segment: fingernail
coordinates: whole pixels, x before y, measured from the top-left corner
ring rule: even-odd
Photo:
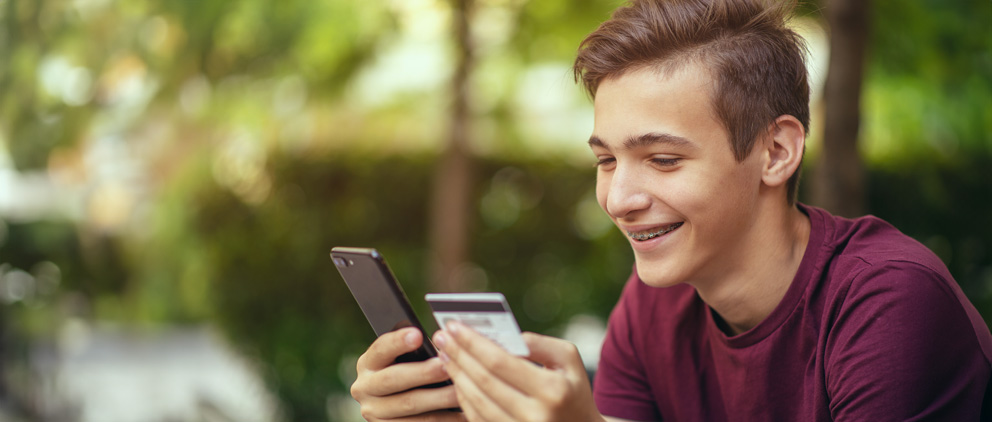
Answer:
[[[437,346],[443,348],[446,346],[447,342],[447,335],[443,332],[438,332],[434,337],[434,341]]]
[[[454,335],[459,333],[460,329],[460,324],[456,321],[452,321],[447,323],[446,329],[452,333]]]
[[[439,356],[440,360],[444,363],[448,363],[450,361],[450,357],[445,353],[443,352],[439,352]],[[444,368],[443,365],[442,368]]]
[[[407,345],[412,347],[416,345],[417,338],[417,334],[418,334],[415,330],[411,330],[404,336],[404,340]]]

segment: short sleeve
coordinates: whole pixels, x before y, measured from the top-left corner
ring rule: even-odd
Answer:
[[[974,327],[966,308],[972,306],[958,294],[955,281],[923,266],[910,262],[885,262],[878,265],[870,265],[856,275],[835,314],[825,351],[825,378],[832,418],[837,421],[934,420],[978,420],[990,373],[990,364],[982,348],[982,336],[989,336],[987,327]]]
[[[632,302],[635,295],[635,283],[641,282],[632,276],[626,286],[620,300],[611,314],[594,383],[594,398],[599,411],[604,415],[625,419],[645,421],[661,419],[648,382],[648,375],[639,359],[634,339],[637,327],[636,308]]]

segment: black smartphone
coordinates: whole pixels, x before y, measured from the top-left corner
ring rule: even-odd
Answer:
[[[331,258],[373,329],[377,336],[406,327],[416,327],[421,331],[424,341],[418,349],[400,356],[396,359],[396,363],[422,361],[437,356],[437,352],[414,312],[407,297],[381,254],[373,248],[334,247],[331,252]]]

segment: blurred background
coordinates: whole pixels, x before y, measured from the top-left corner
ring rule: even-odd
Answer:
[[[593,158],[584,144],[592,129],[592,105],[568,71],[578,45],[621,2],[588,0],[286,0],[280,1],[0,0],[0,421],[360,421],[348,391],[357,357],[375,337],[327,255],[333,246],[374,246],[384,253],[429,331],[434,325],[422,299],[426,291],[504,291],[523,329],[564,337],[577,343],[592,372],[605,322],[633,263],[629,247],[595,203]],[[992,5],[986,0],[813,0],[802,3],[793,24],[809,41],[814,118],[799,199],[850,216],[872,212],[937,252],[988,322],[992,316]]]

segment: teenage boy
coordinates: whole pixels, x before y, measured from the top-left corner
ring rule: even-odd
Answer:
[[[582,42],[573,70],[594,99],[595,125],[589,144],[598,161],[597,195],[600,205],[630,241],[636,266],[611,317],[592,394],[575,347],[561,340],[525,332],[533,363],[512,356],[463,325],[451,324],[433,337],[443,357],[420,363],[390,365],[394,358],[423,342],[416,329],[382,335],[360,359],[352,392],[367,419],[510,421],[688,420],[813,420],[979,420],[992,369],[992,334],[939,259],[923,246],[875,217],[846,220],[794,201],[809,119],[808,88],[801,38],[785,26],[788,8],[761,0],[633,0]],[[436,389],[411,388],[451,378],[453,386]],[[440,410],[458,406],[463,413]]]

